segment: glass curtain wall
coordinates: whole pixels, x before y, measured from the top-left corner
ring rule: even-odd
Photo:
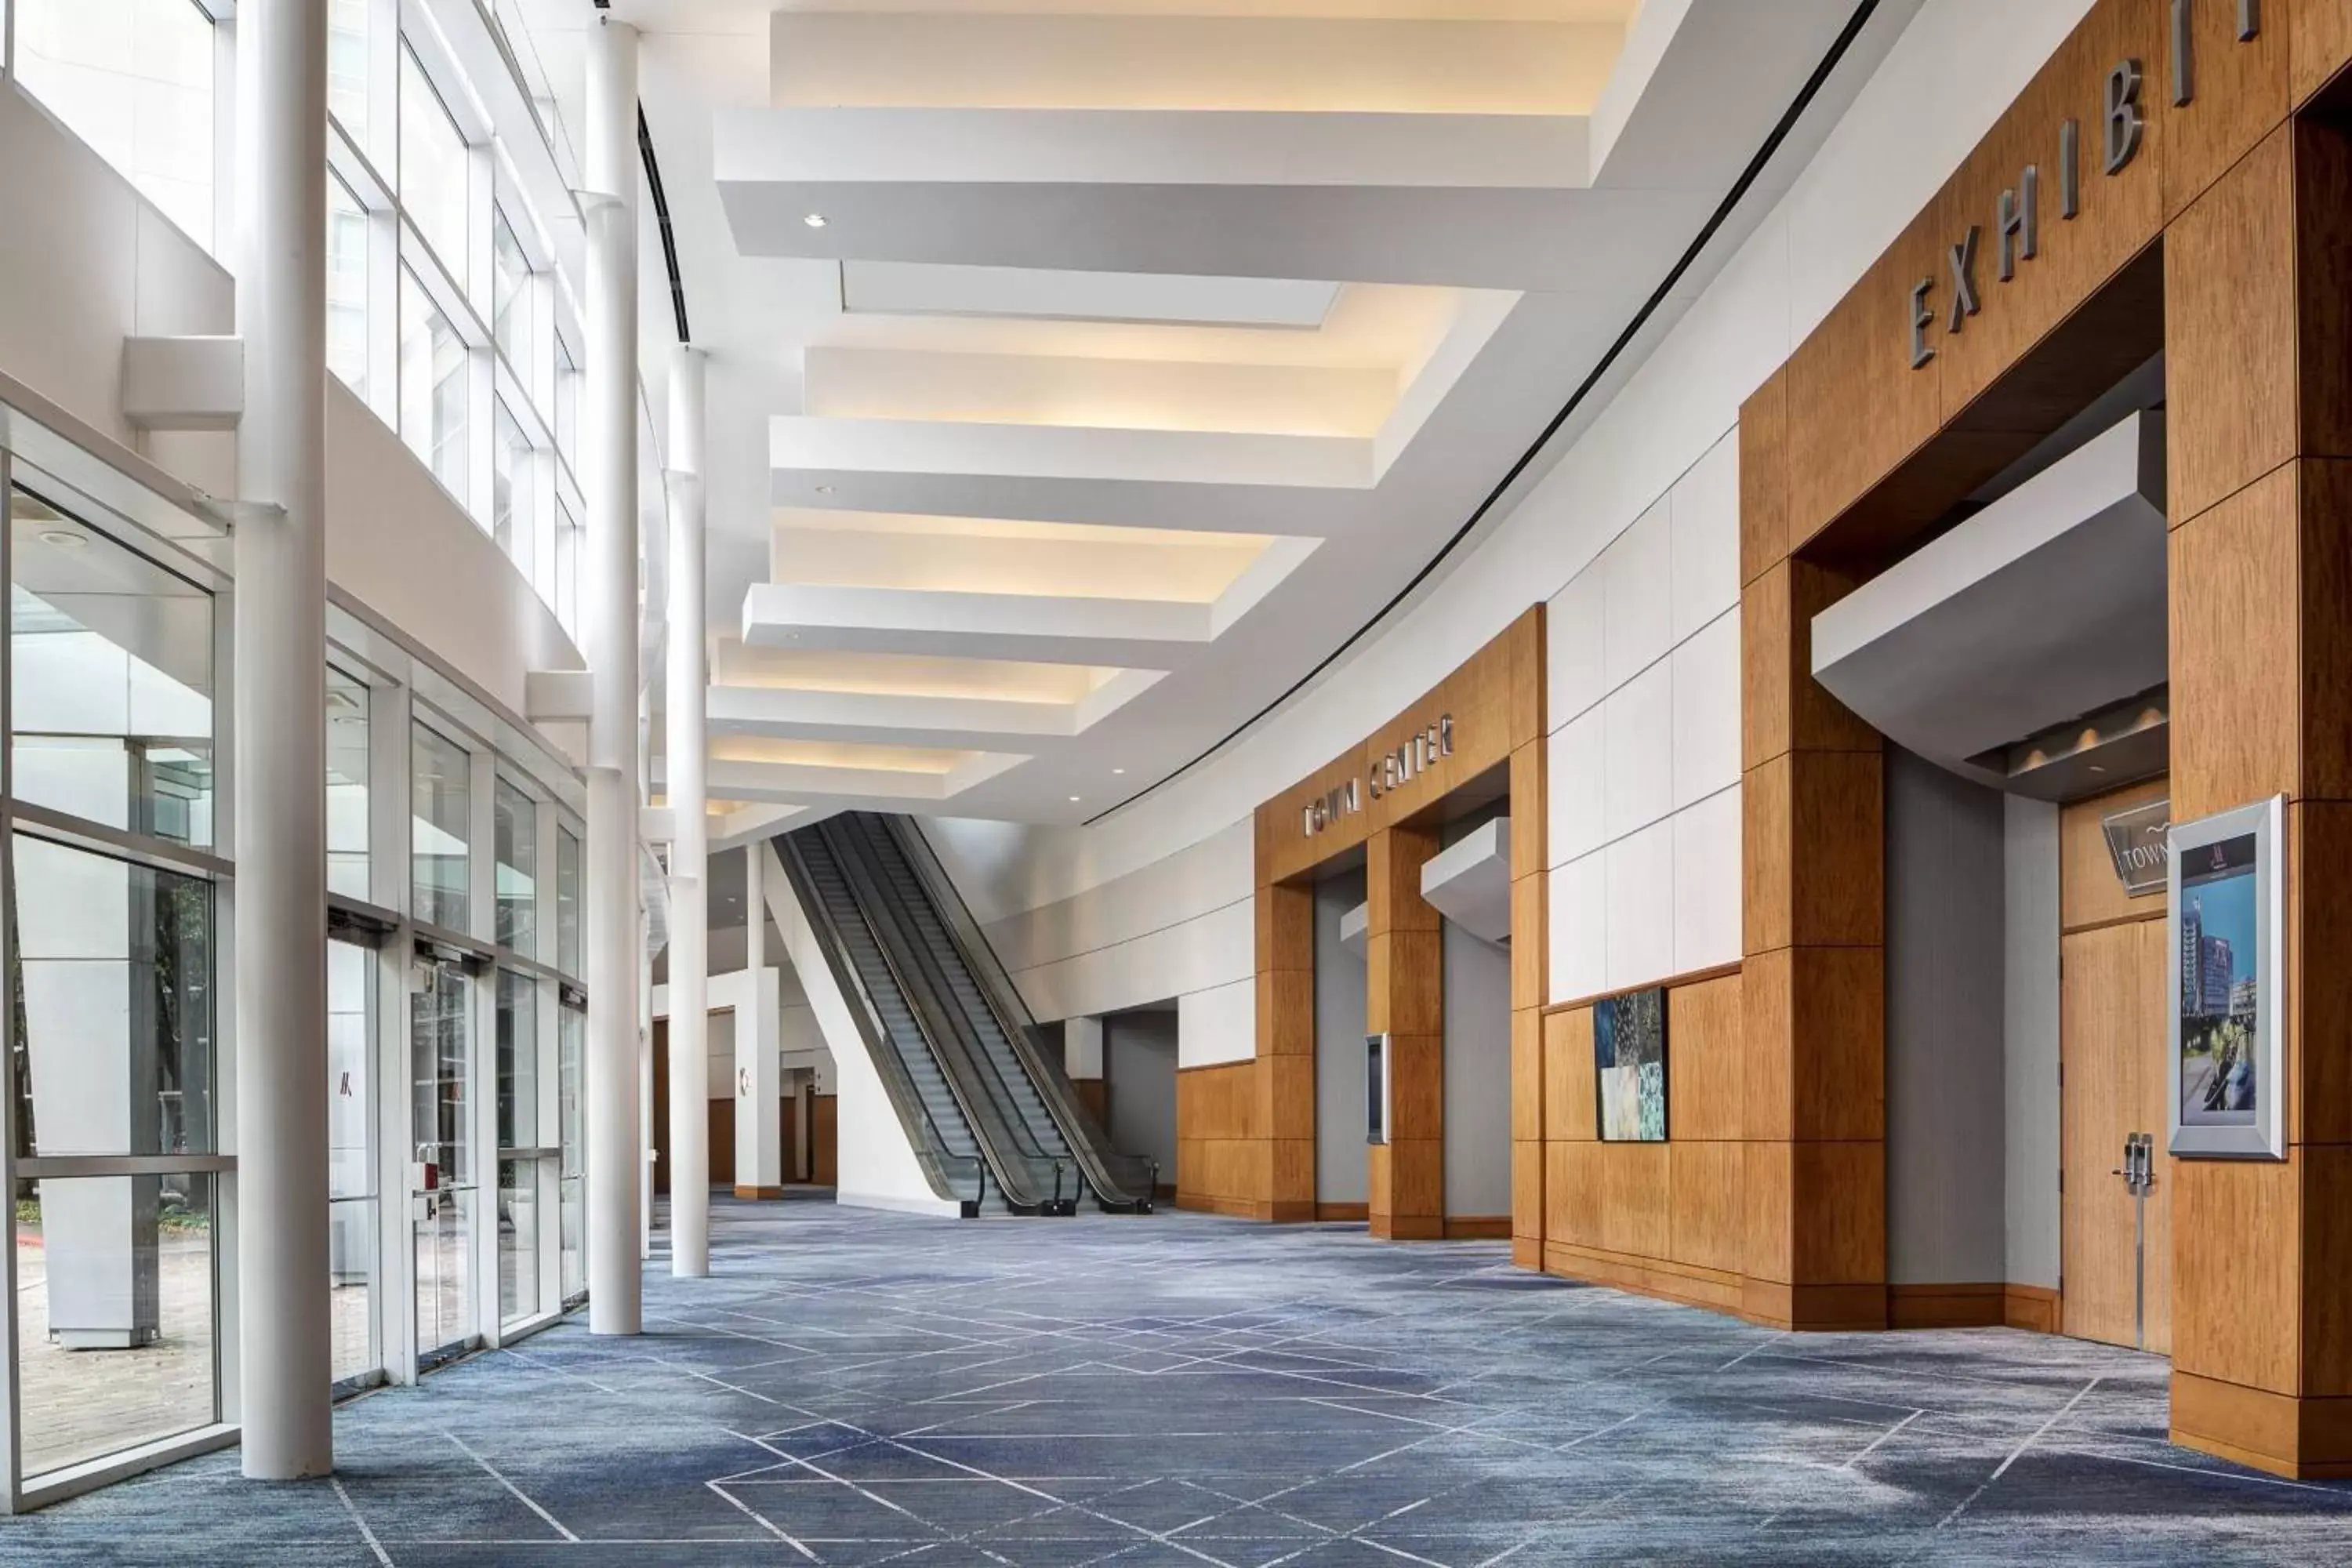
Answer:
[[[0,508],[5,511],[9,731],[0,815],[0,918],[5,920],[6,1117],[15,1394],[11,1496],[128,1448],[203,1432],[221,1415],[217,1181],[233,1167],[216,1139],[217,1001],[224,949],[217,922],[230,868],[214,856],[216,607],[213,586],[194,561],[169,563],[128,543],[135,533],[0,453]]]
[[[566,274],[552,235],[576,222],[577,159],[550,131],[552,95],[519,16],[467,0],[330,0],[330,361],[341,381],[418,453],[455,502],[494,537],[568,629],[577,615],[576,519],[584,515],[574,452],[582,358],[581,279]],[[491,80],[467,78],[458,58],[496,58],[500,68]],[[478,28],[500,47],[467,50],[452,37]]]

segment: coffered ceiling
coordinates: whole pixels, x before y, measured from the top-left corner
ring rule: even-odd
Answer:
[[[712,786],[739,832],[786,810],[864,805],[1058,822],[1087,818],[1180,767],[1291,687],[1415,578],[1590,376],[1691,247],[1857,8],[1847,0],[617,0],[610,12],[643,28],[642,101],[663,175],[694,338],[709,353]],[[589,0],[526,0],[531,42],[574,126]],[[655,411],[673,320],[648,215],[644,321]],[[1655,306],[1669,317],[1705,284],[1704,268],[1685,273]]]

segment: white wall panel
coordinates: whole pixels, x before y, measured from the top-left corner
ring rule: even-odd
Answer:
[[[1671,820],[1674,835],[1674,967],[1675,973],[1688,973],[1739,961],[1742,954],[1742,861],[1741,789],[1738,784],[1680,812]]]
[[[1736,430],[1723,437],[1676,484],[1671,495],[1673,538],[1672,586],[1673,638],[1678,642],[1689,637],[1739,601],[1738,436]]]
[[[1554,866],[1574,859],[1600,847],[1607,839],[1604,824],[1606,757],[1604,710],[1596,708],[1550,735],[1547,783],[1549,795],[1549,847]]]
[[[1581,715],[1599,702],[1610,688],[1605,667],[1605,592],[1600,573],[1585,573],[1573,579],[1551,599],[1547,611],[1548,719],[1555,726]]]
[[[1665,656],[1673,643],[1673,538],[1670,504],[1661,498],[1605,551],[1601,558],[1605,635],[1604,665],[1608,685],[1614,689]]]
[[[1547,994],[1557,1001],[1592,995],[1609,988],[1604,937],[1607,927],[1607,884],[1604,851],[1596,852],[1552,870],[1549,879],[1549,984]]]
[[[1720,616],[1677,647],[1671,658],[1673,711],[1672,805],[1677,811],[1737,782],[1740,775],[1740,645],[1738,612],[1735,608]]]
[[[1674,694],[1671,663],[1662,658],[1611,695],[1604,703],[1604,833],[1612,841],[1660,819],[1672,810]]]
[[[1606,988],[1615,989],[1643,984],[1670,975],[1675,972],[1674,892],[1674,830],[1671,823],[1661,822],[1616,842],[1602,852],[1607,868],[1606,931]]]
[[[1247,979],[1179,997],[1179,1069],[1254,1058],[1255,1052],[1255,983],[1254,975]]]

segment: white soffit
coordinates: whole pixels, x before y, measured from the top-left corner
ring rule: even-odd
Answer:
[[[1813,617],[1811,669],[1822,685],[1860,716],[1911,751],[1990,784],[2003,775],[1969,760],[2162,685],[2168,676],[2167,562],[2163,416],[2145,411],[2130,416]]]
[[[1341,947],[1360,960],[1368,960],[1369,931],[1369,903],[1360,903],[1343,912],[1339,921],[1339,932]]]
[[[1511,934],[1510,823],[1507,816],[1486,822],[1423,863],[1421,872],[1421,896],[1445,917],[1483,940],[1497,943],[1507,942]]]
[[[841,262],[842,309],[851,314],[989,317],[1311,331],[1323,325],[1341,289],[1337,282],[1296,279],[1197,277],[856,260]]]

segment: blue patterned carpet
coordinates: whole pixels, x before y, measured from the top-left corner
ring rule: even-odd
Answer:
[[[2352,1489],[2288,1485],[2165,1444],[2163,1362],[2083,1343],[2008,1331],[1789,1338],[1704,1313],[1515,1272],[1497,1244],[1377,1245],[1349,1227],[1280,1230],[1191,1215],[945,1223],[793,1204],[716,1207],[711,1281],[648,1277],[648,1335],[595,1341],[576,1322],[341,1409],[335,1481],[268,1488],[239,1480],[234,1453],[206,1458],[0,1527],[0,1563],[62,1564],[733,1564],[1355,1565],[1605,1563],[2307,1563],[2352,1562]]]

